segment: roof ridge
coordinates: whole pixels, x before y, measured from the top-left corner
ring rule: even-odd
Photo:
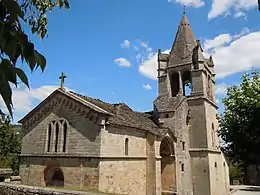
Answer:
[[[80,94],[78,94],[74,92],[69,91],[68,94],[73,96],[75,98],[79,98],[86,103],[90,105],[96,109],[98,109],[103,112],[105,113],[112,114],[109,110],[104,110],[106,109],[102,108],[99,106],[83,98],[84,96]]]

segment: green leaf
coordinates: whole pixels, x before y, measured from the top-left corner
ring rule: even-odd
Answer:
[[[14,68],[15,71],[17,75],[24,84],[29,88],[29,85],[28,78],[22,69],[18,68]]]
[[[25,85],[29,88],[30,88],[29,85],[28,77],[26,75],[23,70],[19,68],[15,68],[15,71],[17,75]]]
[[[41,54],[35,50],[35,55],[37,60],[37,64],[39,64],[42,71],[44,71],[44,70],[46,66],[46,58]]]
[[[0,69],[0,93],[9,112],[12,118],[13,118],[12,107],[13,106],[12,101],[12,91],[9,83],[5,76],[5,75]]]
[[[17,16],[18,16],[23,19],[24,19],[24,13],[21,9],[18,3],[14,0],[3,0],[4,4],[9,12],[14,15]]]
[[[59,7],[62,8],[64,3],[63,0],[59,0]]]
[[[18,46],[16,41],[15,38],[12,38],[12,39],[8,41],[6,45],[3,49],[4,52],[9,56],[10,60],[11,60],[15,59],[17,52],[17,46]]]
[[[70,7],[68,0],[64,0],[65,8],[67,9],[71,8]]]
[[[27,60],[29,60],[34,54],[34,44],[31,43],[27,41],[24,46],[24,52],[23,50],[24,54],[24,58]]]
[[[17,86],[17,79],[16,74],[13,68],[13,66],[9,60],[7,59],[2,59],[2,61],[0,67],[0,71],[5,75],[5,79],[9,82],[11,82]]]

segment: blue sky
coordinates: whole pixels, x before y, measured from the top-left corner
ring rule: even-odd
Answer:
[[[23,85],[14,90],[14,109],[15,122],[23,116],[60,85],[58,76],[64,71],[68,77],[65,82],[66,87],[79,93],[111,102],[124,102],[134,109],[140,111],[147,111],[152,109],[152,103],[157,95],[156,66],[155,60],[156,53],[159,48],[166,52],[172,45],[177,28],[182,16],[183,4],[187,5],[186,11],[196,38],[202,41],[204,47],[205,57],[212,53],[215,63],[217,78],[216,92],[219,102],[223,96],[228,85],[239,83],[241,75],[245,72],[260,67],[260,48],[259,13],[257,9],[257,0],[226,0],[221,3],[208,0],[174,0],[170,1],[166,0],[111,0],[79,0],[70,2],[71,7],[69,11],[57,8],[49,14],[48,37],[40,41],[37,36],[30,36],[36,47],[47,59],[47,66],[44,73],[37,71],[31,74],[28,69],[26,64],[21,65],[29,75],[31,90],[27,90]],[[220,103],[220,112],[224,110]]]

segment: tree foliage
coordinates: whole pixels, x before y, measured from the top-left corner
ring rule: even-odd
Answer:
[[[4,116],[2,115],[0,119],[0,168],[12,168],[15,173],[19,172],[18,171],[18,167],[19,161],[18,163],[19,156],[21,149],[21,143],[22,133],[20,129],[15,128],[15,126],[11,125],[11,118],[8,116]]]
[[[255,71],[250,74],[246,74],[242,77],[242,81],[240,86],[233,86],[228,88],[227,93],[227,97],[223,99],[225,110],[220,120],[220,135],[225,143],[223,147],[226,154],[235,162],[242,162],[244,166],[251,165],[260,165],[260,157],[259,153],[260,143],[260,125],[259,121],[260,111],[260,73]]]
[[[33,34],[38,34],[40,38],[44,38],[47,33],[47,25],[48,21],[46,13],[52,11],[55,6],[69,8],[68,0],[1,0],[0,3],[0,59],[1,57],[0,65],[0,93],[11,116],[12,116],[12,91],[10,83],[13,83],[16,87],[18,84],[18,78],[23,83],[29,87],[28,79],[23,70],[17,67],[17,62],[19,58],[24,62],[29,65],[30,70],[33,71],[39,67],[43,71],[46,65],[46,58],[36,50],[34,44],[30,41],[28,36],[23,29],[22,23],[29,26]]]
[[[229,171],[230,181],[237,180],[239,180],[242,184],[243,180],[243,173],[244,175],[243,166],[241,164],[237,163],[233,163],[229,165]]]

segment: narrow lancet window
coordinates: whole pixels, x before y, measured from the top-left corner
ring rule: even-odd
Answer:
[[[215,135],[214,124],[212,122],[212,147],[215,147]]]
[[[184,152],[185,150],[185,142],[183,141],[182,144],[182,148]]]
[[[125,140],[125,154],[127,157],[128,153],[129,141],[129,140],[127,137]]]
[[[59,125],[57,121],[56,125],[56,129],[55,134],[56,132],[55,137],[55,152],[59,151],[58,150],[58,146],[59,132]]]
[[[67,124],[68,123],[64,122],[63,127],[63,152],[66,152],[66,147],[67,133]]]
[[[207,92],[208,90],[208,95],[211,99],[212,94],[210,93],[212,93],[211,90],[211,81],[212,83],[210,75],[208,75],[208,87]]]
[[[52,131],[52,126],[50,123],[48,127],[48,132],[47,145],[47,152],[50,152],[51,139]]]

